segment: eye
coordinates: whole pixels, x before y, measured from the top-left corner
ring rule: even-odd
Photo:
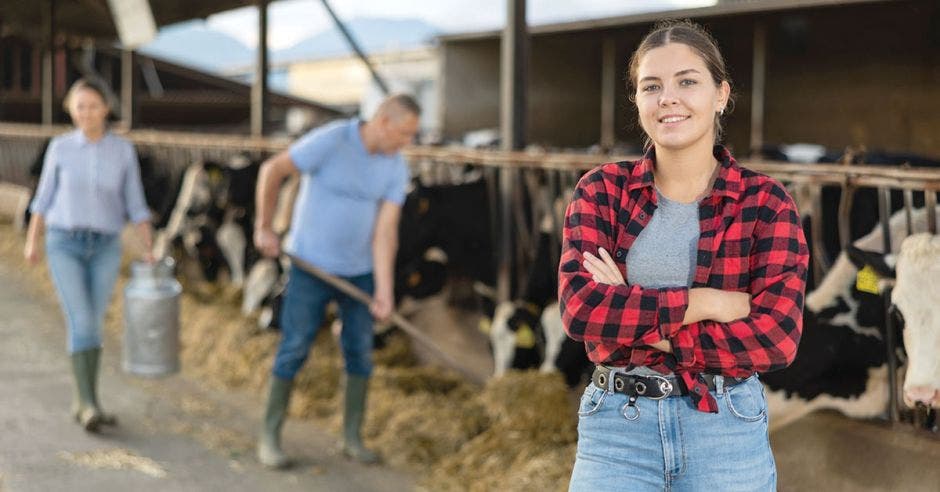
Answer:
[[[656,84],[651,84],[640,87],[641,92],[653,92],[659,89],[660,86]]]
[[[681,86],[690,86],[694,85],[698,83],[699,82],[693,79],[683,79],[679,82]]]

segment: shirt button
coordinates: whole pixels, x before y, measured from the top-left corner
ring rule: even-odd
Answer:
[[[617,258],[622,258],[623,256],[623,251],[622,249],[618,249],[615,254]]]
[[[641,212],[639,215],[640,220],[641,219],[645,219],[646,218],[646,214]]]
[[[696,394],[700,394],[701,392],[701,388],[696,387],[695,389],[694,387],[694,391]]]

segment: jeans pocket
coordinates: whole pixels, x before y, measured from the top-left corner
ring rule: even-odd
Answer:
[[[598,388],[591,382],[586,388],[581,398],[578,413],[579,417],[588,417],[598,412],[601,408],[607,396],[607,392]]]
[[[724,388],[725,398],[729,410],[737,418],[747,422],[755,422],[761,420],[766,416],[767,406],[763,391],[762,384],[757,378],[753,376],[747,380],[732,386]]]

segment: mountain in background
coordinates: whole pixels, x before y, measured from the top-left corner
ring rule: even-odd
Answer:
[[[229,67],[250,64],[253,58],[253,50],[247,47],[235,38],[221,32],[209,29],[201,19],[172,25],[161,29],[155,39],[140,49],[142,53],[185,65],[213,72],[220,72]]]
[[[413,48],[429,43],[433,37],[440,33],[440,29],[421,20],[409,19],[356,18],[345,24],[363,51],[370,53],[399,49]],[[314,59],[352,54],[353,52],[339,30],[335,26],[305,39],[288,48],[274,51],[271,57],[273,63],[279,62]]]

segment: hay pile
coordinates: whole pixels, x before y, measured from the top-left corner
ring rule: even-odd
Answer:
[[[450,370],[418,365],[405,335],[396,333],[387,337],[385,346],[375,352],[375,366],[363,435],[367,445],[375,447],[390,465],[405,468],[423,475],[422,486],[428,490],[565,490],[574,460],[576,436],[576,409],[560,376],[533,372],[511,373],[482,387],[470,384]],[[240,315],[238,292],[207,285],[185,285],[181,303],[181,360],[184,374],[221,388],[244,388],[263,396],[279,337],[257,329],[254,320]],[[314,419],[340,436],[342,414],[342,358],[332,333],[324,326],[303,370],[297,376],[290,411],[292,417]],[[9,262],[22,264],[22,238],[10,225],[0,224],[0,254]],[[117,295],[108,312],[105,329],[118,340],[122,329],[123,296]],[[44,292],[53,293],[44,265],[30,271]],[[246,445],[232,435],[216,444]],[[120,293],[127,278],[122,276],[116,289]]]

